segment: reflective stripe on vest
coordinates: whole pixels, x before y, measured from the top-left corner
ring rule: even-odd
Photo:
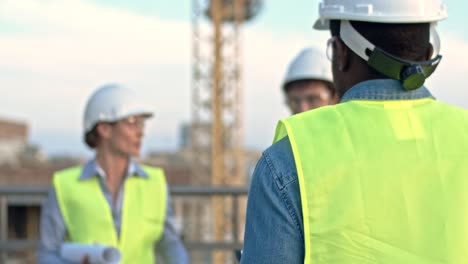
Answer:
[[[303,113],[280,121],[276,130],[275,142],[288,135],[290,141],[298,174],[301,195],[305,240],[305,263],[310,264],[338,263],[355,264],[371,263],[394,264],[468,263],[468,111],[429,99],[408,101],[352,101]]]
[[[59,204],[66,226],[69,240],[73,242],[86,243],[100,243],[118,247],[122,253],[122,259],[121,264],[140,263],[155,263],[154,254],[155,243],[159,240],[163,232],[167,200],[167,189],[164,174],[161,169],[144,166],[143,170],[150,176],[146,178],[130,176],[124,181],[124,194],[123,198],[120,234],[120,238],[117,237],[111,210],[103,194],[97,176],[84,180],[79,180],[82,168],[78,167],[71,168],[55,173],[53,181]]]

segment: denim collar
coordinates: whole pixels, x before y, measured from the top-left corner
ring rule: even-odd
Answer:
[[[435,99],[426,87],[423,86],[415,90],[409,91],[405,90],[402,85],[400,81],[396,80],[388,79],[377,79],[375,80],[370,80],[359,83],[351,88],[345,93],[340,101],[340,103],[346,102],[352,100],[410,100],[430,98]]]
[[[92,178],[94,176],[98,176],[104,178],[105,178],[105,174],[103,170],[97,162],[95,157],[94,159],[89,160],[83,167],[82,171],[80,175],[79,180],[84,180]],[[141,166],[137,164],[134,160],[130,159],[129,163],[126,177],[133,176],[138,176],[144,178],[148,178],[148,174],[143,170]]]

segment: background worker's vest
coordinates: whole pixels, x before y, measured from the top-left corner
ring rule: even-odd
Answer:
[[[468,263],[468,112],[430,99],[407,101],[352,101],[307,112],[279,121],[275,142],[287,135],[291,143],[297,169],[300,188],[303,215],[305,246],[305,263],[364,264],[368,263],[397,264]]]
[[[159,240],[163,232],[167,199],[167,189],[164,175],[162,169],[143,166],[144,171],[150,176],[146,178],[131,176],[124,181],[124,189],[120,233],[120,237],[117,236],[114,226],[111,210],[101,190],[97,176],[83,180],[79,180],[82,167],[71,168],[55,173],[53,181],[59,204],[66,226],[69,240],[73,242],[88,243],[99,243],[118,247],[122,253],[122,264],[144,263],[155,264],[154,253],[155,243]]]

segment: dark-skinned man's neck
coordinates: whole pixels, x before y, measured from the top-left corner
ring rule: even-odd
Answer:
[[[342,73],[344,77],[343,84],[344,89],[341,93],[340,97],[350,89],[354,86],[362,82],[371,80],[380,79],[389,79],[386,76],[379,73],[373,69],[362,59],[355,54],[350,51],[350,64],[345,73]]]

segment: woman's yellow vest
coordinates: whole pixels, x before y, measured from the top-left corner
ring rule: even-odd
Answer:
[[[124,182],[124,194],[123,198],[120,237],[116,234],[111,211],[100,187],[98,177],[83,180],[79,180],[82,168],[76,167],[57,172],[54,176],[53,182],[60,208],[66,225],[69,241],[83,243],[98,243],[115,246],[121,250],[122,256],[121,264],[146,263],[151,264],[155,263],[154,254],[155,243],[159,240],[163,232],[167,199],[167,189],[164,174],[161,169],[144,166],[144,171],[150,176],[146,178],[129,176]]]
[[[468,263],[468,111],[429,99],[407,101],[352,101],[299,114],[281,121],[278,125],[275,142],[288,135],[296,164],[299,181],[303,215],[305,248],[305,264],[364,264],[368,263],[391,264],[403,264]]]

